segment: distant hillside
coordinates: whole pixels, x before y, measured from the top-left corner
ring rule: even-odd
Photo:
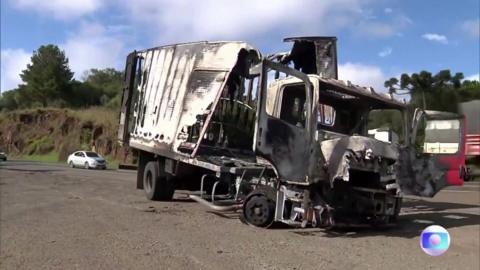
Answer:
[[[53,154],[58,157],[58,161],[65,161],[69,154],[77,150],[92,150],[96,151],[102,155],[124,162],[126,158],[126,151],[116,143],[118,118],[117,112],[103,108],[94,107],[82,110],[58,109],[49,108],[41,109],[33,109],[0,113],[0,150],[7,152],[10,157],[16,157],[34,155],[42,155]]]

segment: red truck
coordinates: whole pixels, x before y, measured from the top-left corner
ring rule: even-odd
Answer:
[[[474,175],[479,175],[480,163],[480,100],[472,100],[472,101],[461,103],[459,106],[459,111],[465,116],[466,122],[466,147],[465,151],[467,166],[468,164],[467,173],[467,180],[473,179]]]

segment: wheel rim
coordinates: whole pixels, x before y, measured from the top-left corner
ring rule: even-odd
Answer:
[[[69,166],[73,168],[73,164],[71,160],[69,163]]]
[[[89,168],[88,163],[85,163],[85,168],[88,169]]]
[[[271,203],[265,196],[261,195],[257,195],[252,197],[248,199],[244,207],[244,216],[246,221],[251,224],[256,226],[265,227],[269,226],[273,221],[273,215],[272,210]]]

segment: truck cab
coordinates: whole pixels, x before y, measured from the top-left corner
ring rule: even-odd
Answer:
[[[286,190],[276,200],[283,201],[281,211],[296,211],[301,214],[322,220],[321,214],[335,208],[335,221],[385,223],[395,220],[400,210],[403,194],[431,197],[447,185],[463,185],[461,172],[464,161],[461,157],[464,145],[462,116],[455,114],[418,110],[413,119],[409,119],[408,106],[389,95],[377,92],[373,89],[359,86],[332,78],[326,78],[316,74],[305,74],[266,60],[252,72],[260,73],[263,88],[268,89],[259,95],[257,116],[258,120],[255,147],[256,153],[270,161]],[[423,138],[425,149],[431,146],[428,135],[433,132],[432,125],[439,122],[455,121],[449,131],[457,139],[451,150],[461,158],[447,157],[444,153],[439,153],[418,149],[415,143]],[[290,190],[299,185],[305,185],[311,188],[308,192],[309,202],[294,202],[293,198],[303,196]],[[367,132],[373,129],[387,129],[388,138],[396,137],[396,140],[380,140]],[[309,203],[313,205],[310,210],[303,208]],[[418,123],[422,118],[427,124],[422,126]],[[422,112],[425,119],[417,115]],[[285,215],[278,215],[281,220]]]

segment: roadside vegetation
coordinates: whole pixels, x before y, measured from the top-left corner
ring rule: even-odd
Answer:
[[[59,161],[58,154],[59,153],[51,152],[47,154],[40,154],[28,155],[20,156],[17,158],[24,160],[34,161],[49,162],[57,162]]]
[[[0,148],[14,158],[44,161],[64,161],[71,152],[78,150],[94,150],[108,157],[111,164],[117,164],[118,152],[120,148],[116,142],[117,120],[122,91],[122,72],[111,68],[101,69],[92,69],[84,73],[81,81],[74,79],[64,52],[55,45],[46,45],[38,48],[31,57],[31,62],[20,75],[22,82],[17,88],[2,93],[0,97]]]
[[[106,157],[110,164],[118,164],[118,159],[125,160],[123,148],[116,143],[117,121],[117,112],[103,107],[94,107],[77,110],[48,107],[44,108],[17,110],[0,113],[0,144],[4,151],[8,153],[10,158],[44,161],[65,161],[69,154],[78,150],[93,150]]]

